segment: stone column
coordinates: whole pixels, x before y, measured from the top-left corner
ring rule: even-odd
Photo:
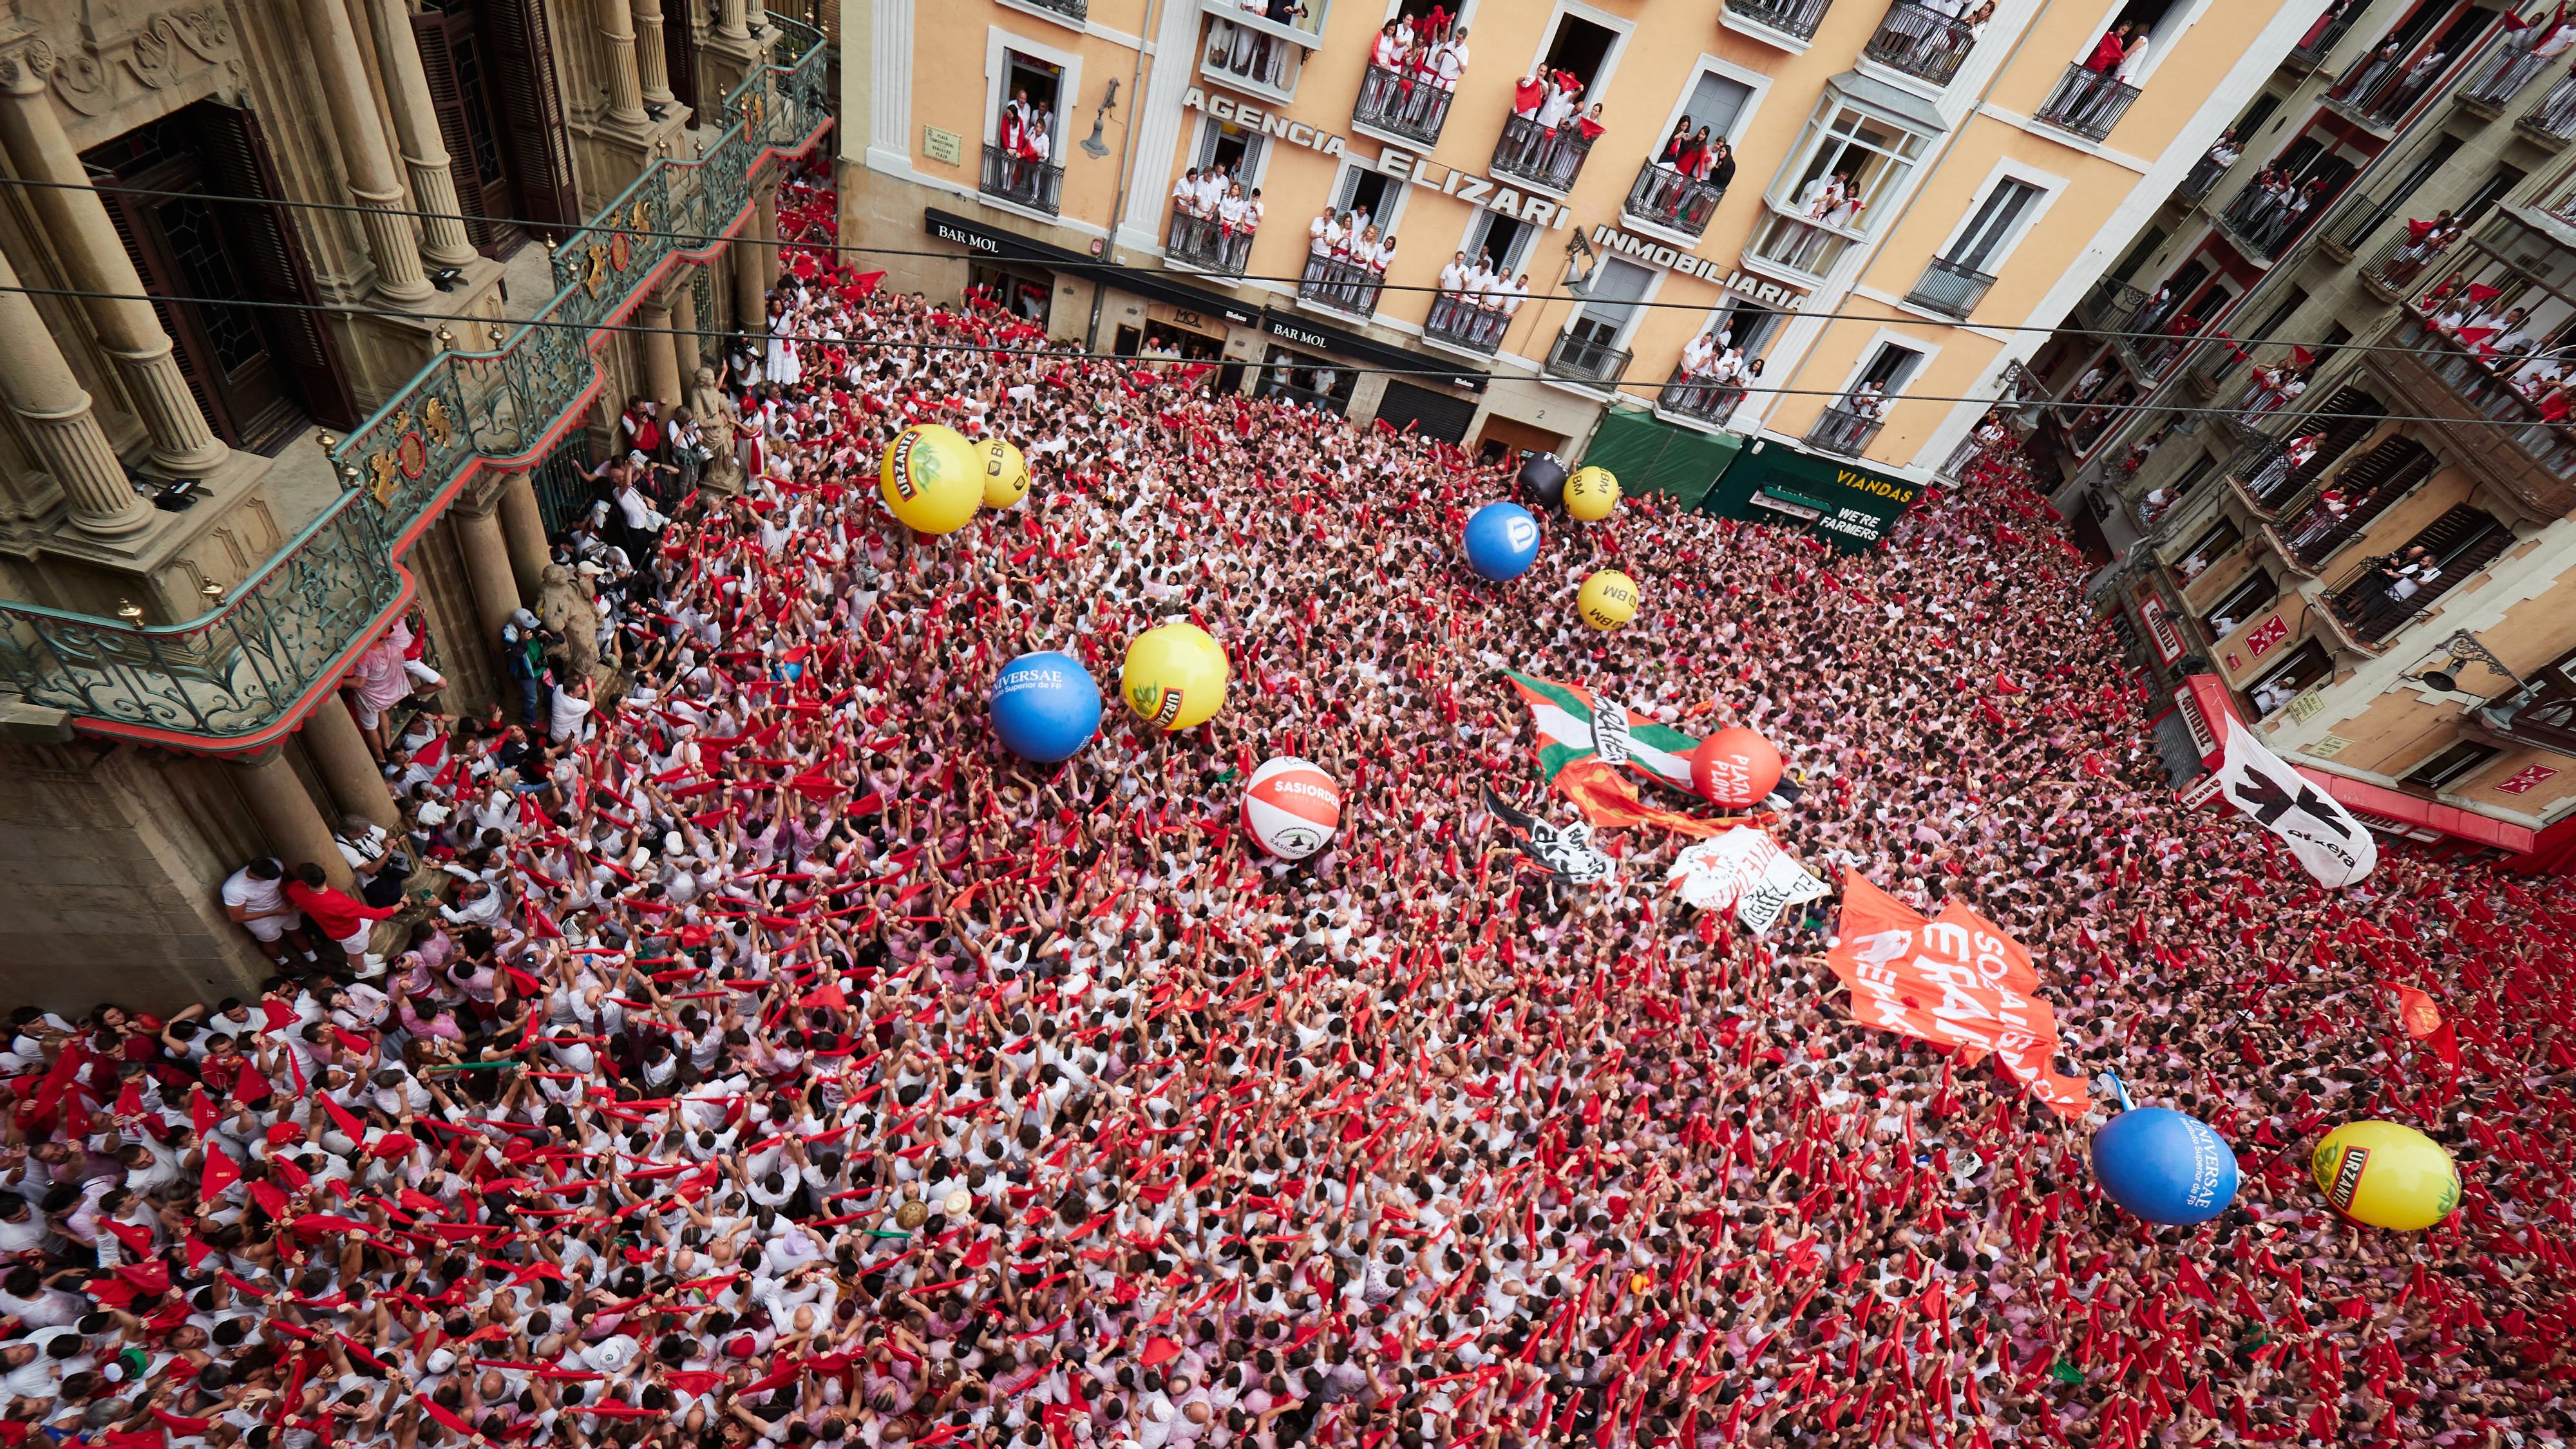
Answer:
[[[54,56],[42,39],[24,35],[0,41],[0,140],[17,175],[41,184],[20,191],[64,263],[68,287],[104,295],[85,299],[85,311],[150,437],[150,458],[161,471],[180,476],[201,476],[223,463],[231,452],[213,433],[180,372],[171,341],[146,298],[145,287],[56,112],[47,86]]]
[[[351,196],[358,205],[379,292],[398,302],[421,302],[436,294],[424,275],[413,219],[405,213],[405,194],[380,125],[366,68],[358,51],[354,30],[343,0],[301,0],[306,34],[301,38],[310,49],[331,118]]]
[[[402,0],[368,0],[369,18],[386,84],[400,149],[421,217],[422,255],[440,267],[462,267],[477,255],[464,223],[451,164],[428,85],[409,8]]]
[[[684,388],[692,384],[697,370],[703,363],[694,282],[699,273],[696,264],[684,264],[676,270],[669,290],[672,339],[677,358],[678,373]]]
[[[498,488],[498,516],[520,598],[535,598],[551,558],[539,503],[530,475],[521,470],[504,474]]]
[[[720,0],[714,27],[715,34],[722,39],[737,42],[748,42],[749,34],[746,18],[745,0]]]
[[[21,291],[15,268],[4,254],[0,257],[0,363],[0,395],[22,424],[42,467],[59,483],[70,507],[70,522],[81,531],[98,537],[121,537],[144,529],[155,513],[130,486],[123,467],[92,412],[91,402],[29,295]]]
[[[677,102],[670,87],[664,29],[665,20],[661,0],[630,0],[635,52],[641,98],[650,107],[667,107]],[[685,25],[688,21],[684,11],[677,23]]]
[[[658,298],[648,298],[637,311],[637,323],[648,330],[639,334],[643,353],[643,384],[648,395],[668,409],[678,403],[683,396],[676,352],[670,330],[672,315],[669,306]]]
[[[321,865],[334,886],[344,890],[353,889],[353,874],[338,850],[332,831],[278,746],[272,746],[254,755],[235,759],[236,780],[245,801],[277,857],[291,869],[305,861]]]
[[[755,339],[766,334],[766,301],[768,253],[758,242],[759,216],[755,207],[755,215],[732,246],[733,274],[737,331]]]
[[[300,731],[327,788],[345,811],[360,814],[389,830],[398,826],[401,819],[385,780],[348,706],[337,696],[320,701]]]
[[[477,486],[460,495],[450,510],[482,628],[484,649],[498,649],[501,630],[523,601],[497,511],[497,488],[488,490]]]
[[[746,24],[749,32],[764,39],[767,26],[764,0],[747,0],[746,11]]]
[[[636,53],[636,41],[628,0],[594,0],[599,8],[598,28],[605,45],[607,63],[610,119],[637,128],[648,123]]]

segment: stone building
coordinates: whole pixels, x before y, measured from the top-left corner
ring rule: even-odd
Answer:
[[[351,659],[414,609],[432,643],[451,712],[492,702],[498,626],[536,590],[549,514],[578,502],[579,476],[631,394],[677,402],[704,345],[762,325],[777,157],[811,151],[829,127],[833,62],[822,26],[743,0],[687,7],[645,0],[12,0],[0,36],[0,732],[0,852],[12,898],[0,912],[0,995],[69,1006],[103,990],[150,1005],[252,982],[263,965],[221,913],[216,883],[263,851],[340,870],[330,824],[349,812],[391,823],[393,801],[338,689]]]

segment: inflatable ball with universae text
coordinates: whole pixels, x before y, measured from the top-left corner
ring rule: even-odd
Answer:
[[[2120,1112],[2094,1134],[2091,1149],[2095,1178],[2111,1201],[2133,1216],[2155,1224],[2189,1225],[2211,1220],[2230,1205],[2239,1187],[2239,1166],[2234,1152],[2216,1131],[2194,1117],[2163,1107],[2144,1107]]]
[[[1059,651],[1024,654],[1008,662],[995,677],[988,701],[989,716],[997,736],[1015,756],[1038,763],[1059,763],[1081,750],[1096,732],[1103,713],[1103,701],[1095,680],[1079,661]]]

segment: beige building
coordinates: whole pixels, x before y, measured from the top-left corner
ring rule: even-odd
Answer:
[[[2476,285],[2541,296],[2568,259],[2566,143],[2576,137],[2576,88],[2549,8],[2516,30],[2491,11],[2444,3],[2380,3],[2333,18],[2239,118],[2240,160],[2196,170],[2137,247],[2033,365],[2053,396],[2036,438],[2062,469],[2061,509],[2117,560],[2097,593],[2131,638],[2133,658],[2176,702],[2160,730],[2179,777],[2194,774],[2215,745],[2214,718],[2232,711],[2368,819],[2395,832],[2521,855],[2576,811],[2575,594],[2568,590],[2576,452],[2547,412],[2553,362],[2482,361],[2431,326],[2425,298]],[[2543,354],[2569,343],[2562,306],[2525,300],[2533,315],[2504,328]],[[2514,298],[2492,298],[2469,309],[2510,313]]]
[[[2315,20],[2317,4],[2123,0],[2072,7],[2008,0],[1958,11],[1901,0],[1620,0],[1456,5],[1466,51],[1399,55],[1391,31],[1436,23],[1431,0],[851,0],[844,14],[844,238],[880,246],[897,280],[943,298],[980,286],[1065,339],[1206,358],[1225,387],[1278,394],[1477,446],[1578,450],[1608,407],[1649,410],[1670,427],[1859,460],[1905,480],[1931,479],[2044,333],[2095,279]],[[1736,386],[1683,382],[1685,347],[1720,332],[1762,371]],[[1210,172],[1259,196],[1262,218],[1249,235],[1191,181]],[[1701,129],[1732,144],[1732,176],[1663,164]],[[2117,74],[2081,68],[2115,23],[2147,37]],[[1313,232],[1328,207],[1360,240],[1318,250]],[[1483,262],[1505,281],[1502,295],[1457,282]],[[1554,102],[1521,84],[1536,76],[1568,97]]]
[[[267,850],[345,873],[331,831],[344,812],[392,823],[392,798],[339,690],[350,660],[416,609],[453,711],[491,702],[499,624],[533,594],[546,563],[545,518],[630,394],[677,400],[704,333],[758,327],[774,249],[727,240],[769,236],[776,157],[812,148],[829,127],[833,58],[817,25],[746,0],[666,8],[656,0],[277,0],[18,0],[0,40],[0,576],[0,846],[15,890],[0,923],[0,995],[64,1006],[96,995],[105,969],[124,998],[156,1005],[251,981],[261,963],[215,900],[218,881]]]

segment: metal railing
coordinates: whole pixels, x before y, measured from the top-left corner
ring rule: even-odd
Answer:
[[[1747,389],[1741,386],[1721,384],[1702,379],[1692,379],[1677,369],[1658,394],[1657,406],[1660,410],[1714,426],[1725,425],[1747,394]]]
[[[1870,59],[1936,85],[1947,85],[1953,78],[1976,41],[1975,30],[1957,18],[1911,0],[1894,0],[1880,25],[1865,47],[1864,54]]]
[[[1472,297],[1460,293],[1444,292],[1436,295],[1425,324],[1425,336],[1451,345],[1489,355],[1498,351],[1512,319],[1510,314],[1498,308],[1484,306]]]
[[[1738,18],[1801,40],[1811,40],[1832,0],[1725,0],[1725,12]]]
[[[2448,240],[2434,241],[2432,233],[2420,241],[2401,231],[2384,242],[2367,260],[2360,264],[2360,274],[2391,293],[2402,295],[2413,287],[2447,249]]]
[[[2547,67],[2548,59],[2533,55],[2527,47],[2515,45],[2498,45],[2483,58],[2469,77],[2454,92],[2455,100],[2494,111],[2506,105]]]
[[[1631,352],[1575,332],[1566,332],[1559,335],[1545,360],[1544,371],[1550,376],[1591,386],[1614,387],[1620,380],[1632,359]]]
[[[2327,99],[2348,113],[2377,126],[2393,125],[2432,88],[2446,66],[2421,68],[2373,53],[2363,55],[2329,93]]]
[[[1264,32],[1222,18],[1210,24],[1207,44],[1202,60],[1202,69],[1239,83],[1256,86],[1284,94],[1294,90],[1303,61],[1303,48]]]
[[[2138,89],[2120,82],[2111,75],[2072,64],[2033,119],[2097,142],[2104,140],[2139,94]]]
[[[1436,143],[1445,123],[1455,92],[1443,86],[1435,76],[1421,73],[1410,74],[1372,64],[1367,70],[1352,115],[1353,124],[1403,137],[1426,146]]]
[[[1994,277],[1935,256],[1906,298],[1909,303],[1956,318],[1966,319],[1995,281]]]
[[[1059,15],[1078,24],[1087,19],[1087,0],[1020,0],[1025,4]]]
[[[2232,162],[2223,163],[2205,154],[2192,168],[2175,190],[2174,196],[2186,205],[2195,205],[2209,194],[2219,180],[2232,166]]]
[[[189,748],[247,748],[291,730],[412,593],[401,560],[467,481],[482,470],[526,468],[541,459],[605,385],[597,354],[643,289],[658,283],[674,261],[712,258],[753,205],[753,169],[766,158],[810,147],[831,117],[830,54],[819,31],[772,13],[791,59],[757,67],[708,116],[724,124],[699,159],[659,158],[553,257],[554,296],[493,351],[442,353],[331,452],[332,464],[354,485],[206,614],[181,624],[149,625],[0,600],[0,692],[71,715],[79,728]]]
[[[1217,218],[1194,215],[1176,205],[1172,210],[1165,245],[1166,258],[1206,271],[1239,276],[1245,268],[1252,239],[1251,231],[1228,231]]]
[[[1805,436],[1808,446],[1838,455],[1859,457],[1879,433],[1883,419],[1835,407],[1826,407]]]
[[[2316,228],[2316,234],[2325,249],[2339,253],[2347,260],[2360,251],[2377,228],[2396,215],[2404,203],[2403,188],[2392,188],[2388,194],[2375,197],[2348,192],[2329,208]]]
[[[1655,161],[1643,164],[1622,207],[1630,216],[1695,237],[1702,236],[1725,190]]]
[[[2516,129],[2537,138],[2559,143],[2576,140],[2576,71],[2560,78],[2515,124]]]
[[[2412,360],[2476,412],[2490,420],[2513,425],[2484,430],[2486,437],[2507,441],[2553,477],[2576,481],[2576,435],[2566,419],[2548,419],[2507,380],[2434,329],[2410,309],[2391,340],[2413,352]]]
[[[1299,299],[1364,319],[1374,314],[1385,276],[1368,265],[1310,252],[1297,290]]]
[[[983,147],[983,165],[980,188],[983,195],[1053,215],[1058,213],[1063,170],[1060,165],[1021,157],[1000,146],[988,144]]]
[[[2334,47],[2348,31],[2365,6],[2353,3],[2313,37],[2292,48],[2287,54],[2284,63],[2302,65],[2312,68],[2324,65]]]
[[[1493,173],[1559,192],[1570,190],[1590,151],[1594,138],[1582,133],[1574,118],[1555,128],[1542,127],[1534,117],[1509,115],[1492,157]]]
[[[2130,331],[2150,300],[2149,294],[2138,288],[2115,279],[2105,278],[2096,283],[2076,304],[2074,315],[2080,328],[2097,333],[2120,333]]]

